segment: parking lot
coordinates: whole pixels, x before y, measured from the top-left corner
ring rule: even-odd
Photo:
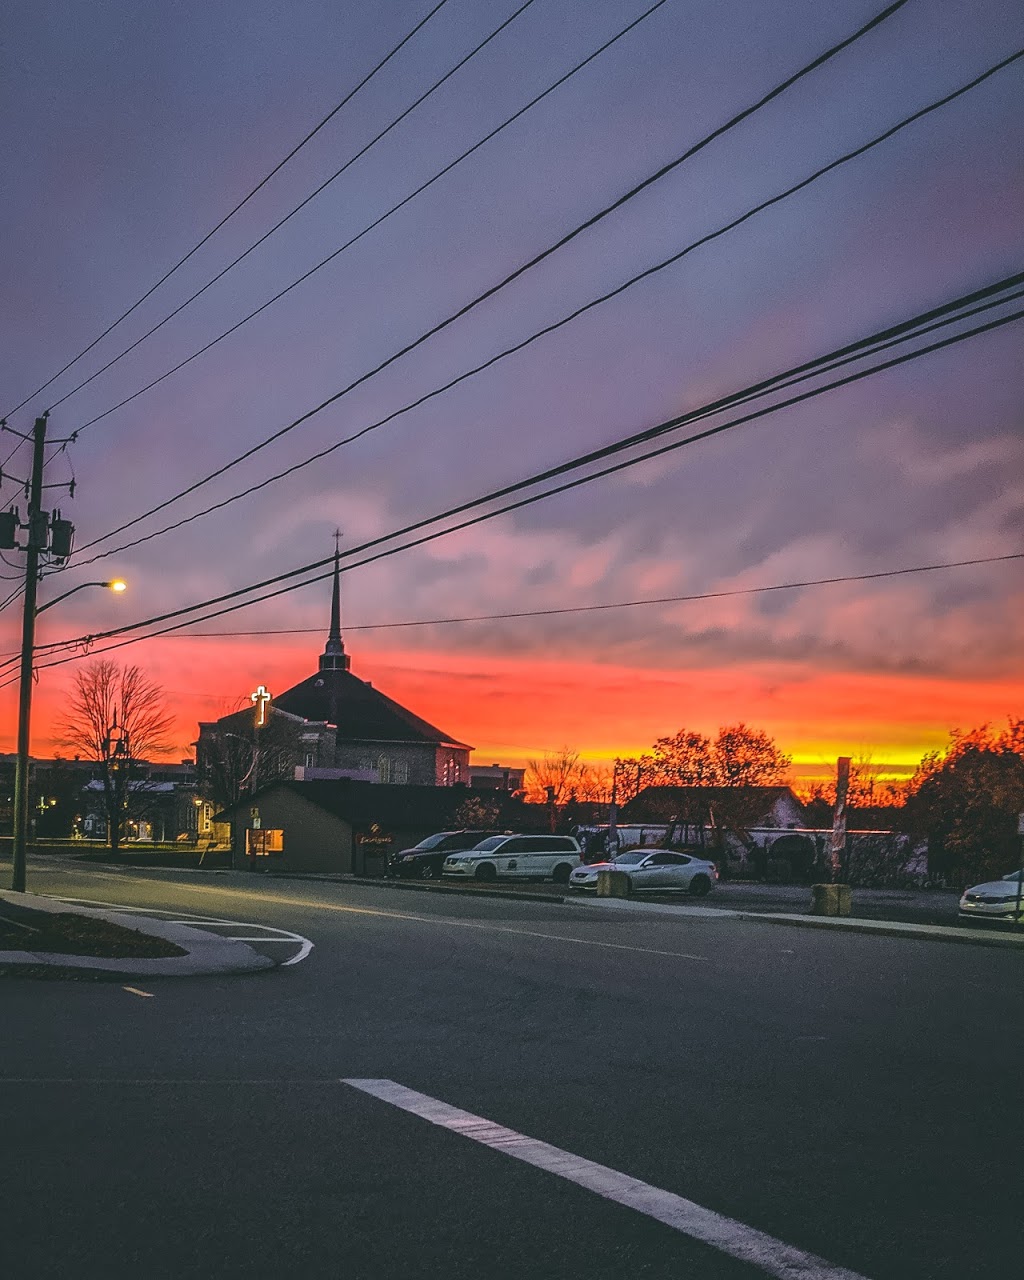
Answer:
[[[957,923],[959,894],[955,890],[937,889],[892,889],[854,888],[852,896],[852,916],[863,919],[900,921],[911,923],[953,925]],[[775,913],[806,912],[810,907],[811,887],[803,885],[773,885],[750,881],[718,882],[709,895],[699,900],[701,907]],[[445,878],[439,885],[431,884],[432,891],[455,889],[461,892],[511,893],[544,896],[564,896],[570,891],[549,882],[501,881],[496,885],[480,886],[472,882]],[[651,891],[636,895],[639,900],[661,903],[676,903],[690,901],[686,895]],[[406,886],[417,885],[412,881],[399,881]]]

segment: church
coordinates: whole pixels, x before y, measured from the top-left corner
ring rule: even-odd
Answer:
[[[347,778],[368,782],[443,787],[470,783],[469,746],[419,717],[352,673],[341,630],[339,552],[335,551],[330,630],[315,673],[276,696],[261,686],[250,696],[254,705],[211,722],[200,722],[197,749],[198,773],[219,804],[226,804],[279,779],[320,780]]]

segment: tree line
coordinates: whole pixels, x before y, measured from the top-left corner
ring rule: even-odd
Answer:
[[[578,751],[567,747],[528,762],[525,783],[529,799],[540,803],[550,796],[558,806],[570,800],[609,803],[614,789],[617,801],[622,805],[634,798],[645,788],[654,786],[719,787],[770,786],[788,785],[792,761],[767,732],[740,723],[720,728],[714,738],[686,729],[656,740],[648,753],[627,757],[617,757],[611,765],[592,765],[583,760]]]
[[[854,808],[886,801],[892,826],[915,840],[927,840],[931,873],[959,885],[1002,874],[1020,865],[1022,847],[1017,817],[1024,813],[1024,717],[1009,716],[1001,729],[986,723],[966,731],[953,730],[945,747],[926,753],[905,787],[880,785],[869,759],[854,762],[849,800]],[[613,793],[622,805],[646,788],[659,786],[737,788],[790,784],[792,759],[766,731],[740,723],[721,727],[713,736],[686,728],[655,740],[649,751],[603,764],[589,763],[570,747],[527,762],[526,800],[564,807],[587,802],[608,805]],[[133,763],[170,754],[172,721],[163,689],[138,667],[98,658],[75,673],[66,709],[57,728],[57,743],[96,764],[111,845],[117,848],[130,817],[147,807],[147,786],[133,770]],[[228,735],[220,755],[200,762],[199,788],[220,806],[292,772],[299,747],[290,735],[263,732],[258,748],[240,735]],[[821,785],[803,799],[819,802],[815,822],[825,819],[835,793]]]

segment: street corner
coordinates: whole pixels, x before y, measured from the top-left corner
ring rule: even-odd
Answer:
[[[56,972],[103,978],[126,977],[185,977],[241,975],[294,966],[307,959],[315,946],[311,940],[291,931],[256,923],[157,908],[132,908],[80,899],[18,894],[0,894],[0,907],[11,926],[4,938],[8,949],[0,950],[0,972],[46,976]],[[45,924],[69,919],[82,925],[85,936],[76,941],[66,931],[53,942]],[[110,933],[96,934],[97,926]]]

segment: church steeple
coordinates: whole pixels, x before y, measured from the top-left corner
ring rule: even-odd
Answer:
[[[334,564],[331,620],[329,634],[324,651],[319,660],[319,670],[350,670],[351,661],[346,653],[341,634],[340,611],[340,530],[335,533],[336,544]]]

